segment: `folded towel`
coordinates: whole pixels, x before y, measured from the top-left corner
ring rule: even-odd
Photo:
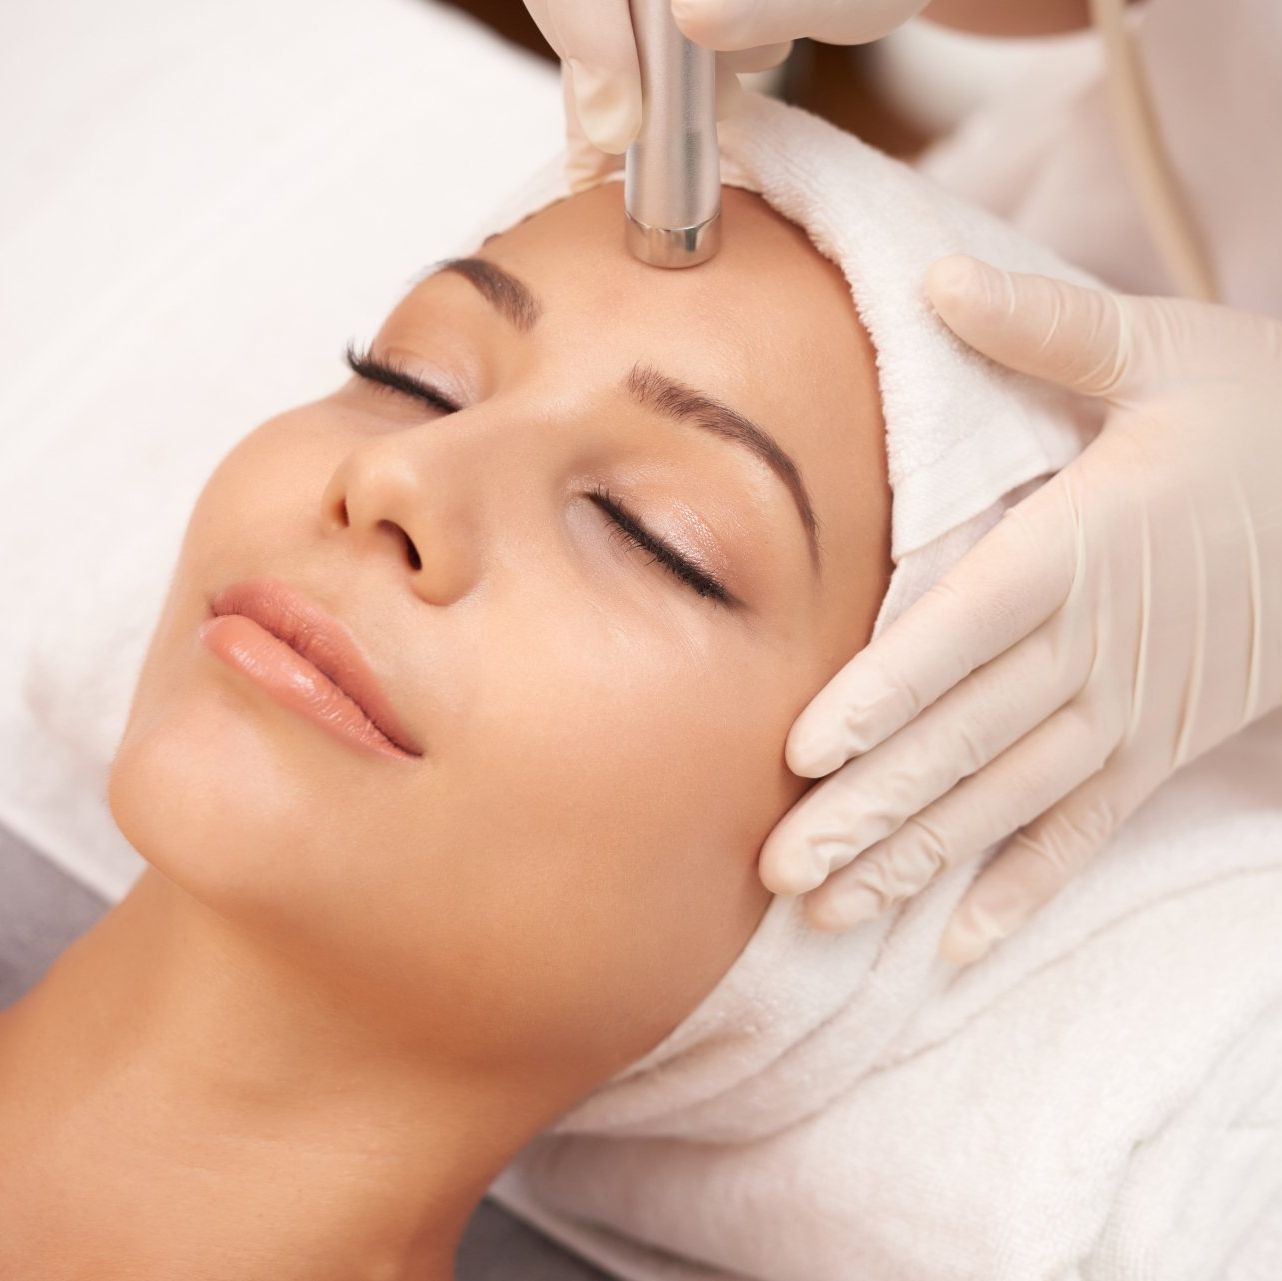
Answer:
[[[1125,824],[1106,849],[1028,926],[961,973],[935,953],[948,917],[984,861],[949,869],[910,902],[840,936],[809,930],[798,898],[778,896],[721,982],[675,1030],[532,1141],[492,1184],[491,1195],[565,1243],[630,1281],[852,1281],[1206,1280],[1282,1187],[1282,718],[1272,717],[1180,772]],[[1082,279],[1079,273],[900,165],[804,112],[759,99],[722,132],[726,180],[758,190],[844,271],[878,355],[893,503],[893,577],[874,630],[881,631],[1031,486],[1076,455],[1097,425],[1088,406],[999,369],[956,342],[924,303],[919,280],[932,258],[962,250],[1010,267]],[[545,170],[502,211],[508,219],[556,197],[557,180]]]

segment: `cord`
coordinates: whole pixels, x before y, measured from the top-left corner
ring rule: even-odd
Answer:
[[[1214,271],[1194,216],[1165,147],[1156,116],[1147,77],[1127,23],[1124,0],[1089,0],[1092,20],[1103,41],[1106,72],[1120,146],[1151,237],[1177,288],[1187,297],[1214,302],[1219,300]]]

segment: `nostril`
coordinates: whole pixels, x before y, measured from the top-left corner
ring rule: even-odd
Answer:
[[[389,520],[383,520],[379,522],[380,528],[385,528],[404,542],[407,558],[413,570],[418,571],[421,567],[421,558],[413,541],[406,531],[398,524]]]
[[[336,514],[340,527],[345,528],[349,527],[350,521],[347,505],[345,498],[340,498]]]

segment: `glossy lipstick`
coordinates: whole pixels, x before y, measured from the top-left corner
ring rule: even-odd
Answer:
[[[347,744],[403,759],[423,756],[423,751],[405,730],[358,645],[342,623],[284,583],[262,577],[233,584],[220,591],[210,602],[211,615],[197,629],[201,641],[211,652],[260,686],[277,703],[302,715]]]

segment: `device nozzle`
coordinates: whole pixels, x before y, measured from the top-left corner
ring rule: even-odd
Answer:
[[[669,0],[629,0],[640,65],[642,93],[642,123],[638,136],[625,155],[626,244],[633,256],[650,265],[668,268],[692,267],[713,257],[720,245],[720,167],[715,111],[715,53],[688,40],[675,25]]]
[[[627,246],[634,257],[652,266],[674,268],[696,265],[713,257],[720,247],[721,217],[719,209],[711,218],[695,226],[679,228],[647,226],[628,213],[626,219]]]

